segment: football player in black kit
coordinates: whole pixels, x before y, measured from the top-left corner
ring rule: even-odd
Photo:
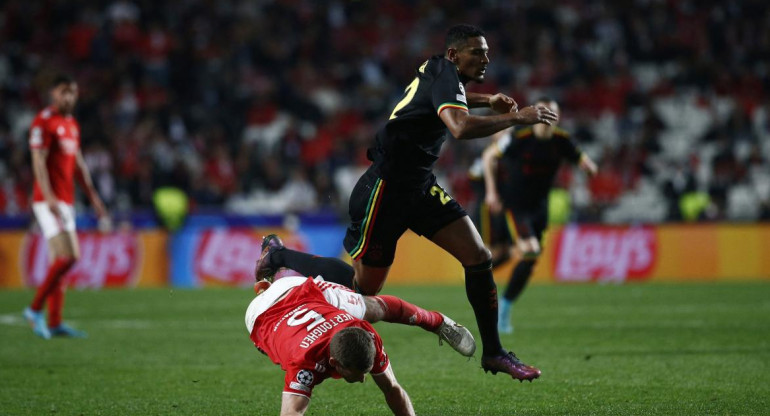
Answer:
[[[482,82],[489,62],[487,42],[481,29],[468,25],[456,25],[447,32],[444,54],[433,56],[419,66],[413,79],[391,113],[388,121],[377,134],[375,145],[367,152],[372,164],[359,180],[350,196],[349,211],[351,221],[344,239],[344,247],[353,259],[352,280],[355,289],[364,295],[376,295],[382,288],[393,260],[398,239],[408,229],[427,238],[455,257],[464,266],[466,292],[475,314],[483,345],[482,368],[487,371],[506,373],[519,380],[532,380],[540,376],[540,370],[522,363],[512,352],[505,351],[500,343],[497,325],[498,314],[497,293],[491,270],[491,255],[464,209],[438,184],[432,171],[442,145],[448,135],[460,140],[482,138],[514,125],[551,124],[557,116],[545,106],[531,106],[520,109],[513,99],[503,94],[466,93],[464,85],[471,81]],[[322,274],[323,267],[343,267],[340,263],[319,265],[328,259],[280,249],[269,240],[263,242],[263,254],[256,269],[273,270],[283,265],[304,274]],[[471,115],[468,108],[488,107],[498,114],[485,116]]]
[[[570,139],[567,132],[555,126],[555,122],[549,125],[539,124],[519,130],[496,141],[485,150],[482,157],[486,196],[486,202],[492,213],[504,212],[510,234],[520,259],[513,271],[506,289],[500,300],[498,326],[499,332],[510,333],[514,330],[509,322],[512,304],[522,292],[530,277],[541,250],[542,236],[548,224],[548,198],[554,180],[563,159],[570,161],[592,176],[597,173],[597,166],[586,154],[582,153]],[[506,164],[504,185],[498,184],[495,172],[498,159],[502,159]],[[546,106],[558,115],[559,107],[555,100],[545,97],[536,101],[536,105]]]

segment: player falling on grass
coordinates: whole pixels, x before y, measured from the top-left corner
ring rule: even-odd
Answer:
[[[482,366],[485,371],[504,372],[519,380],[538,378],[539,369],[524,364],[511,352],[506,352],[501,345],[497,329],[497,293],[491,270],[491,256],[464,209],[438,184],[432,171],[447,133],[460,140],[484,137],[511,126],[553,122],[557,116],[544,106],[518,108],[514,100],[503,94],[466,93],[464,85],[471,81],[482,82],[489,62],[487,42],[481,30],[468,24],[451,27],[446,38],[444,54],[434,56],[420,65],[413,80],[407,87],[403,97],[393,110],[388,121],[377,134],[375,146],[369,149],[368,156],[373,163],[359,180],[350,197],[349,212],[351,219],[343,244],[353,260],[353,279],[356,290],[364,294],[376,294],[382,289],[393,261],[398,239],[408,229],[429,239],[455,257],[464,266],[466,293],[474,311],[483,345]],[[470,107],[489,107],[499,114],[487,116],[470,115]],[[292,263],[291,268],[299,271],[298,265]]]
[[[283,276],[272,284],[265,280],[258,281],[254,288],[258,295],[247,308],[245,323],[251,339],[257,347],[286,372],[282,398],[281,415],[305,414],[313,388],[327,378],[343,378],[348,382],[364,382],[365,374],[371,372],[374,380],[383,393],[388,405],[396,415],[413,415],[414,411],[409,397],[396,380],[379,336],[368,322],[375,323],[381,320],[417,326],[437,334],[463,355],[471,356],[475,350],[475,343],[469,331],[442,314],[425,310],[393,296],[363,296],[342,285],[325,281],[320,277]]]
[[[45,280],[38,288],[30,306],[24,310],[24,315],[31,325],[35,334],[45,339],[55,336],[74,337],[84,337],[86,333],[74,329],[62,322],[65,285],[63,278],[80,256],[75,226],[74,195],[74,179],[79,180],[102,224],[109,221],[108,214],[92,183],[90,175],[80,149],[80,128],[72,114],[78,97],[78,86],[74,80],[66,76],[60,76],[55,79],[50,92],[52,104],[37,115],[31,125],[29,143],[35,180],[32,207],[39,226],[48,243],[50,264]],[[46,301],[48,305],[48,322],[42,312]]]
[[[580,168],[590,175],[597,174],[596,164],[571,141],[567,132],[553,125],[539,124],[520,130],[493,143],[482,153],[486,193],[486,203],[493,214],[504,212],[511,239],[519,253],[520,260],[514,268],[507,287],[500,301],[498,325],[500,332],[510,333],[514,330],[510,323],[511,306],[523,291],[532,273],[536,262],[541,252],[542,236],[548,225],[548,198],[556,174],[563,159],[578,164]],[[499,184],[496,173],[497,161],[503,158],[507,164],[506,173],[509,177]],[[558,115],[560,106],[553,100],[544,96],[535,103],[546,106]]]

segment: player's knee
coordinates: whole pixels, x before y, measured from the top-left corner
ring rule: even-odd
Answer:
[[[476,247],[476,250],[469,255],[467,259],[464,263],[464,266],[472,265],[476,265],[484,263],[492,263],[492,255],[490,250],[484,246]]]
[[[487,248],[482,246],[480,250],[478,250],[471,256],[466,257],[464,262],[462,262],[463,266],[467,272],[473,272],[485,270],[491,270],[493,264],[491,252]]]
[[[364,296],[375,296],[379,291],[380,287],[374,287],[374,285],[369,285],[365,283],[361,284],[359,280],[354,277],[352,284],[352,288],[355,292],[360,294]]]
[[[521,253],[523,260],[536,260],[539,256],[541,252],[540,245],[536,238],[528,238],[521,240],[518,244],[518,248]]]
[[[72,255],[64,255],[56,257],[56,261],[66,270],[69,270],[77,261],[78,260],[76,256]]]

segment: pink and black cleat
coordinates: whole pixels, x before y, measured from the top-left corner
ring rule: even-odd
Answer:
[[[511,375],[511,377],[520,381],[529,380],[530,382],[541,375],[541,371],[534,367],[525,364],[520,361],[513,352],[506,353],[502,352],[500,354],[492,356],[483,356],[481,360],[481,365],[485,372],[491,371],[493,375],[499,372],[505,373]]]

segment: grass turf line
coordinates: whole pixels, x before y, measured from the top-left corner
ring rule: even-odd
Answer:
[[[514,308],[515,334],[501,337],[505,346],[544,372],[540,380],[522,384],[504,375],[483,374],[477,356],[467,361],[447,346],[439,347],[436,336],[416,328],[384,323],[377,324],[396,375],[413,400],[417,413],[423,415],[740,415],[765,414],[770,404],[770,283],[711,284],[579,285],[531,286]],[[252,347],[242,319],[252,296],[249,289],[69,291],[64,317],[90,334],[87,340],[54,339],[47,341],[36,338],[21,317],[21,311],[32,296],[32,291],[1,291],[0,300],[0,415],[222,415],[279,414],[283,372]],[[385,415],[390,414],[376,385],[369,379],[362,385],[329,379],[316,389],[307,415]],[[440,310],[478,333],[462,287],[386,287],[384,293],[397,295],[427,308]]]

